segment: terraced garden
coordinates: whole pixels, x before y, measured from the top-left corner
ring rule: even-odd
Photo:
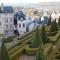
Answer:
[[[30,42],[32,39],[34,35],[33,34],[37,31],[35,30],[32,31],[27,33],[20,37],[18,37],[20,36],[16,37],[17,43],[10,47],[8,48],[6,45],[8,52],[9,56],[11,60],[26,60],[31,59],[29,60],[34,60],[35,58],[36,53],[39,48],[31,48],[29,43],[27,42]],[[49,33],[50,34],[55,34],[53,35],[48,36],[48,39],[49,40],[46,44],[42,45],[44,46],[44,53],[47,55],[48,59],[49,60],[59,60],[60,58],[59,59],[60,55],[60,30],[56,31],[58,32]],[[48,35],[48,32],[47,34]]]

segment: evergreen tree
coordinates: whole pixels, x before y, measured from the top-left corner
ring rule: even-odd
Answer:
[[[2,42],[1,49],[1,60],[10,60],[9,57],[8,52],[5,46],[4,42]]]
[[[60,28],[60,17],[58,21],[58,25]]]
[[[48,41],[48,38],[46,32],[44,25],[43,23],[41,30],[41,37],[44,44]]]
[[[48,20],[48,21],[47,25],[51,25],[51,15]]]
[[[50,31],[53,32],[57,31],[57,25],[56,20],[52,22],[51,25]]]
[[[40,41],[39,50],[37,51],[36,60],[47,60],[47,55],[45,55],[44,50],[43,41],[42,43],[41,35],[40,37]]]
[[[58,30],[57,25],[56,18],[55,20],[55,24],[56,32]]]
[[[31,47],[35,48],[39,46],[40,42],[40,32],[38,31],[40,31],[38,27],[36,29],[36,33],[35,31],[33,41]]]

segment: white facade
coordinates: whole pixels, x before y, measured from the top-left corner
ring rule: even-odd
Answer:
[[[10,33],[8,34],[13,33],[13,27],[14,29],[13,20],[13,14],[11,13],[0,13],[0,34],[6,34]]]
[[[17,22],[17,29],[19,33],[20,34],[24,34],[26,31],[26,21],[24,19],[23,21],[19,20]]]
[[[31,30],[34,29],[35,25],[33,22],[34,20],[33,19],[29,20],[27,17],[26,20],[21,19],[23,20],[19,19],[21,20],[17,20],[17,29],[20,35],[24,34],[27,30],[28,28],[29,31],[33,31]],[[37,24],[36,23],[36,25],[37,25]]]
[[[31,31],[38,25],[37,22],[35,26],[35,23],[31,23],[29,26],[29,31]]]

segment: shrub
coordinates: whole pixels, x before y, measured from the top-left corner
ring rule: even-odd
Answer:
[[[10,55],[10,57],[12,60],[17,56],[20,54],[22,54],[25,47],[25,46],[17,50],[13,53]]]
[[[56,20],[52,22],[51,25],[50,31],[53,32],[57,31],[58,29],[57,30],[57,25]]]
[[[58,22],[58,27],[60,27],[60,16]]]
[[[41,35],[42,41],[44,44],[48,42],[48,38],[47,35],[44,24],[43,23],[41,30]]]
[[[50,36],[55,36],[57,32],[57,31],[53,32],[47,32],[47,35]]]
[[[60,60],[60,55],[58,55],[54,57],[57,59]]]
[[[2,40],[6,43],[13,41],[13,37],[9,37],[5,38],[2,38]]]
[[[48,21],[47,25],[51,25],[51,15],[48,20]]]
[[[6,48],[4,42],[2,42],[1,49],[1,60],[10,60],[7,49]]]
[[[36,55],[37,50],[39,49],[37,48],[32,48],[28,46],[30,45],[26,45],[25,49],[25,53],[29,55]]]
[[[41,39],[39,27],[37,27],[36,30],[35,34],[34,32],[34,36],[31,46],[32,48],[36,48],[39,47],[40,42],[41,44]]]

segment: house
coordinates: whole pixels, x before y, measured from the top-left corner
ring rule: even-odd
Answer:
[[[0,8],[0,34],[6,35],[10,35],[13,34],[13,30],[14,32],[13,27],[14,29],[13,20],[13,8],[11,6],[7,6],[1,5]]]
[[[60,17],[60,13],[54,13],[54,11],[51,15],[51,19],[52,21],[56,19],[56,21],[57,23]]]
[[[47,24],[48,20],[48,17],[46,16],[42,16],[42,18],[37,19],[39,18],[34,18],[30,16],[27,16],[21,11],[17,12],[16,12],[14,16],[14,23],[15,29],[14,27],[14,32],[19,34],[20,35],[24,34],[26,32],[31,31],[38,25],[43,24]],[[42,19],[43,17],[43,21]]]
[[[32,29],[37,25],[32,18],[31,21],[29,18],[25,18],[25,20],[22,18],[19,19],[21,20],[17,20],[17,29],[19,34],[21,35],[25,33],[25,32],[32,31]]]

